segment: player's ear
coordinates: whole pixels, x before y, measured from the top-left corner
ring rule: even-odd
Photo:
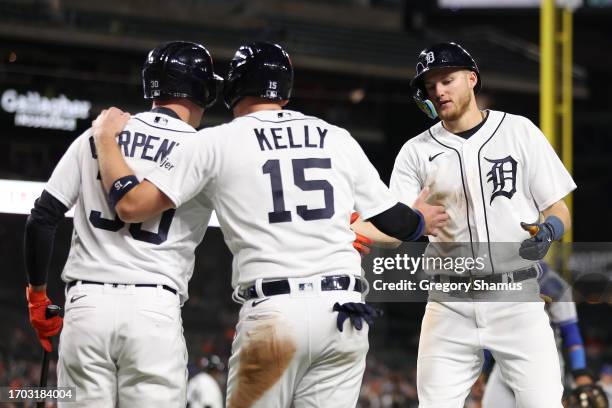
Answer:
[[[474,89],[478,81],[478,77],[476,73],[473,71],[469,70],[468,72],[467,70],[468,76],[467,78],[470,89]]]

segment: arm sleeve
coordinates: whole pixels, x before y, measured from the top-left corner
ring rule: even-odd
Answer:
[[[421,191],[424,187],[423,182],[419,176],[417,169],[417,165],[411,152],[411,148],[409,144],[405,144],[397,155],[395,162],[390,181],[390,189],[397,199],[401,202],[410,205],[415,201]]]
[[[528,130],[527,131],[529,141],[527,154],[529,158],[529,169],[528,174],[530,191],[538,207],[541,211],[547,208],[564,197],[577,187],[571,176],[542,132],[531,122],[527,121]]]
[[[568,350],[568,357],[572,371],[581,370],[586,368],[586,356],[582,339],[577,322],[572,322],[559,326],[564,347]]]
[[[350,150],[350,159],[352,171],[355,205],[355,209],[363,219],[368,219],[385,211],[397,204],[397,201],[389,189],[381,179],[377,171],[367,157],[359,144],[347,131]]]
[[[35,285],[42,285],[46,283],[53,248],[56,229],[58,224],[64,217],[65,212],[68,211],[68,207],[61,202],[45,190],[35,202],[35,204],[26,222],[24,238],[24,254],[27,278],[30,284]]]
[[[196,196],[200,191],[213,189],[215,182],[215,168],[219,160],[214,134],[207,134],[211,129],[205,129],[191,136],[190,139],[178,145],[167,158],[165,163],[159,166],[145,177],[172,200],[176,207]]]
[[[425,224],[423,216],[419,212],[414,210],[402,203],[397,203],[396,205],[385,211],[369,219],[370,222],[379,230],[388,235],[403,241],[413,241],[419,238],[423,235]]]
[[[87,131],[73,142],[55,168],[44,189],[68,208],[74,206],[79,196],[81,185],[81,165],[79,159],[79,152],[82,141],[88,137],[89,131]]]

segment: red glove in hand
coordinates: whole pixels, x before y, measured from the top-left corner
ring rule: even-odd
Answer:
[[[373,241],[367,237],[355,232],[356,238],[354,242],[353,241],[353,246],[360,254],[363,257],[370,253],[370,249],[368,246],[373,244]],[[359,213],[353,212],[350,218],[350,224],[353,224],[359,217]]]
[[[36,333],[43,348],[48,352],[52,352],[52,345],[49,338],[57,335],[61,329],[63,322],[62,316],[54,316],[48,319],[45,319],[46,307],[52,303],[47,296],[45,291],[33,291],[31,287],[28,286],[26,290],[26,295],[28,302],[29,313],[30,321]]]
[[[373,241],[367,237],[362,235],[358,233],[354,233],[356,234],[356,238],[354,242],[353,243],[353,247],[362,255],[360,256],[365,256],[369,254],[371,249],[367,246],[372,245]]]

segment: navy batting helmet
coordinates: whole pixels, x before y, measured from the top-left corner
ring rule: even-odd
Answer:
[[[443,68],[464,68],[475,72],[478,80],[473,92],[477,93],[481,88],[481,80],[479,70],[476,63],[470,54],[462,47],[458,44],[453,42],[446,42],[437,44],[423,50],[419,55],[416,67],[416,74],[411,83],[412,87],[426,95],[423,82],[424,74],[432,70]]]
[[[173,41],[162,44],[150,51],[143,67],[142,74],[144,98],[149,99],[186,98],[204,108],[209,108],[216,102],[222,78],[215,74],[213,68],[213,62],[209,52],[204,46],[196,43],[183,41]]]
[[[289,55],[279,45],[267,42],[255,42],[240,47],[235,54],[230,64],[228,73],[225,80],[223,93],[225,103],[231,110],[244,96],[253,96],[277,101],[290,99],[293,83],[293,68]]]

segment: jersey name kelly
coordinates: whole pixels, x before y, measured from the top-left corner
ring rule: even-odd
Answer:
[[[291,148],[318,148],[323,149],[326,135],[329,129],[318,127],[313,128],[307,125],[304,125],[301,133],[293,132],[300,127],[289,127],[257,128],[253,129],[255,135],[257,139],[261,151],[270,150],[275,150]]]

